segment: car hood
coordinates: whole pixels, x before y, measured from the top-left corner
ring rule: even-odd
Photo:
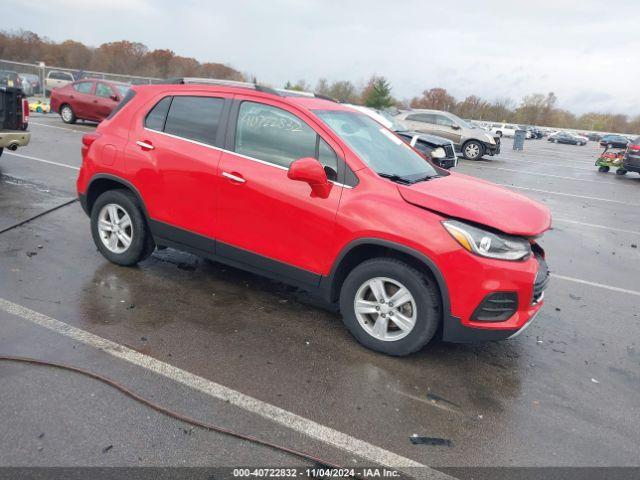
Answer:
[[[513,191],[476,178],[456,173],[451,173],[446,176],[410,185],[398,185],[399,194],[409,203],[444,215],[484,225],[512,235],[531,237],[541,234],[551,227],[551,214],[547,207]]]

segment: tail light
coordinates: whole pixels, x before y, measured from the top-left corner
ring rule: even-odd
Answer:
[[[86,155],[91,145],[99,138],[100,134],[96,132],[90,132],[92,133],[87,133],[83,135],[82,140],[82,144],[81,151],[83,159]]]
[[[25,130],[28,128],[29,114],[29,106],[27,98],[23,98],[22,101],[22,129]]]
[[[640,151],[640,144],[629,144],[628,148],[631,150],[638,151]]]

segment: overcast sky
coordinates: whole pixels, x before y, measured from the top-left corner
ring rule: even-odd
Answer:
[[[463,0],[434,1],[266,0],[259,1],[127,0],[48,0],[41,2],[20,2],[20,14],[15,25],[59,41],[71,38],[92,46],[123,39],[142,42],[150,48],[168,48],[180,55],[227,64],[257,76],[261,82],[276,84],[303,79],[314,85],[321,76],[330,80],[347,79],[363,84],[374,72],[389,78],[396,98],[410,98],[431,87],[444,87],[460,99],[474,93],[490,100],[506,96],[518,101],[529,93],[555,91],[561,107],[580,113],[588,111],[612,111],[634,115],[640,113],[640,1],[544,0],[523,1]]]

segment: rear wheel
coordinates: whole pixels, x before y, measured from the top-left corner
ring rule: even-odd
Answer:
[[[463,145],[462,152],[465,159],[472,160],[479,160],[484,154],[484,146],[480,142],[473,140],[467,142]]]
[[[622,175],[626,175],[627,172],[628,171],[622,168],[618,168],[616,171],[616,174],[622,176]]]
[[[407,355],[419,350],[431,340],[439,325],[441,317],[440,297],[437,286],[424,274],[402,261],[389,258],[375,258],[364,262],[353,269],[346,278],[340,293],[340,304],[344,324],[355,338],[364,346],[373,350],[395,356]]]
[[[108,191],[100,195],[92,207],[91,216],[91,229],[94,242],[101,253],[110,261],[119,265],[128,266],[136,264],[151,255],[155,248],[155,244],[149,230],[142,212],[133,194],[125,190],[119,189]]]
[[[76,122],[77,119],[75,114],[71,106],[67,104],[64,104],[60,109],[60,115],[63,121],[64,122],[68,124],[72,124]]]
[[[611,167],[605,166],[600,166],[598,170],[601,173],[605,173],[609,172],[610,168]]]
[[[496,134],[500,137],[502,137],[503,136],[502,131],[497,131]]]

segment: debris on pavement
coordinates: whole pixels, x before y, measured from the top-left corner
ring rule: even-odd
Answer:
[[[102,452],[102,453],[106,453],[112,449],[113,447],[113,445],[109,445],[103,449]]]
[[[414,445],[444,446],[451,447],[453,446],[453,442],[451,440],[442,438],[434,437],[420,436],[414,433],[410,438],[411,443]]]

